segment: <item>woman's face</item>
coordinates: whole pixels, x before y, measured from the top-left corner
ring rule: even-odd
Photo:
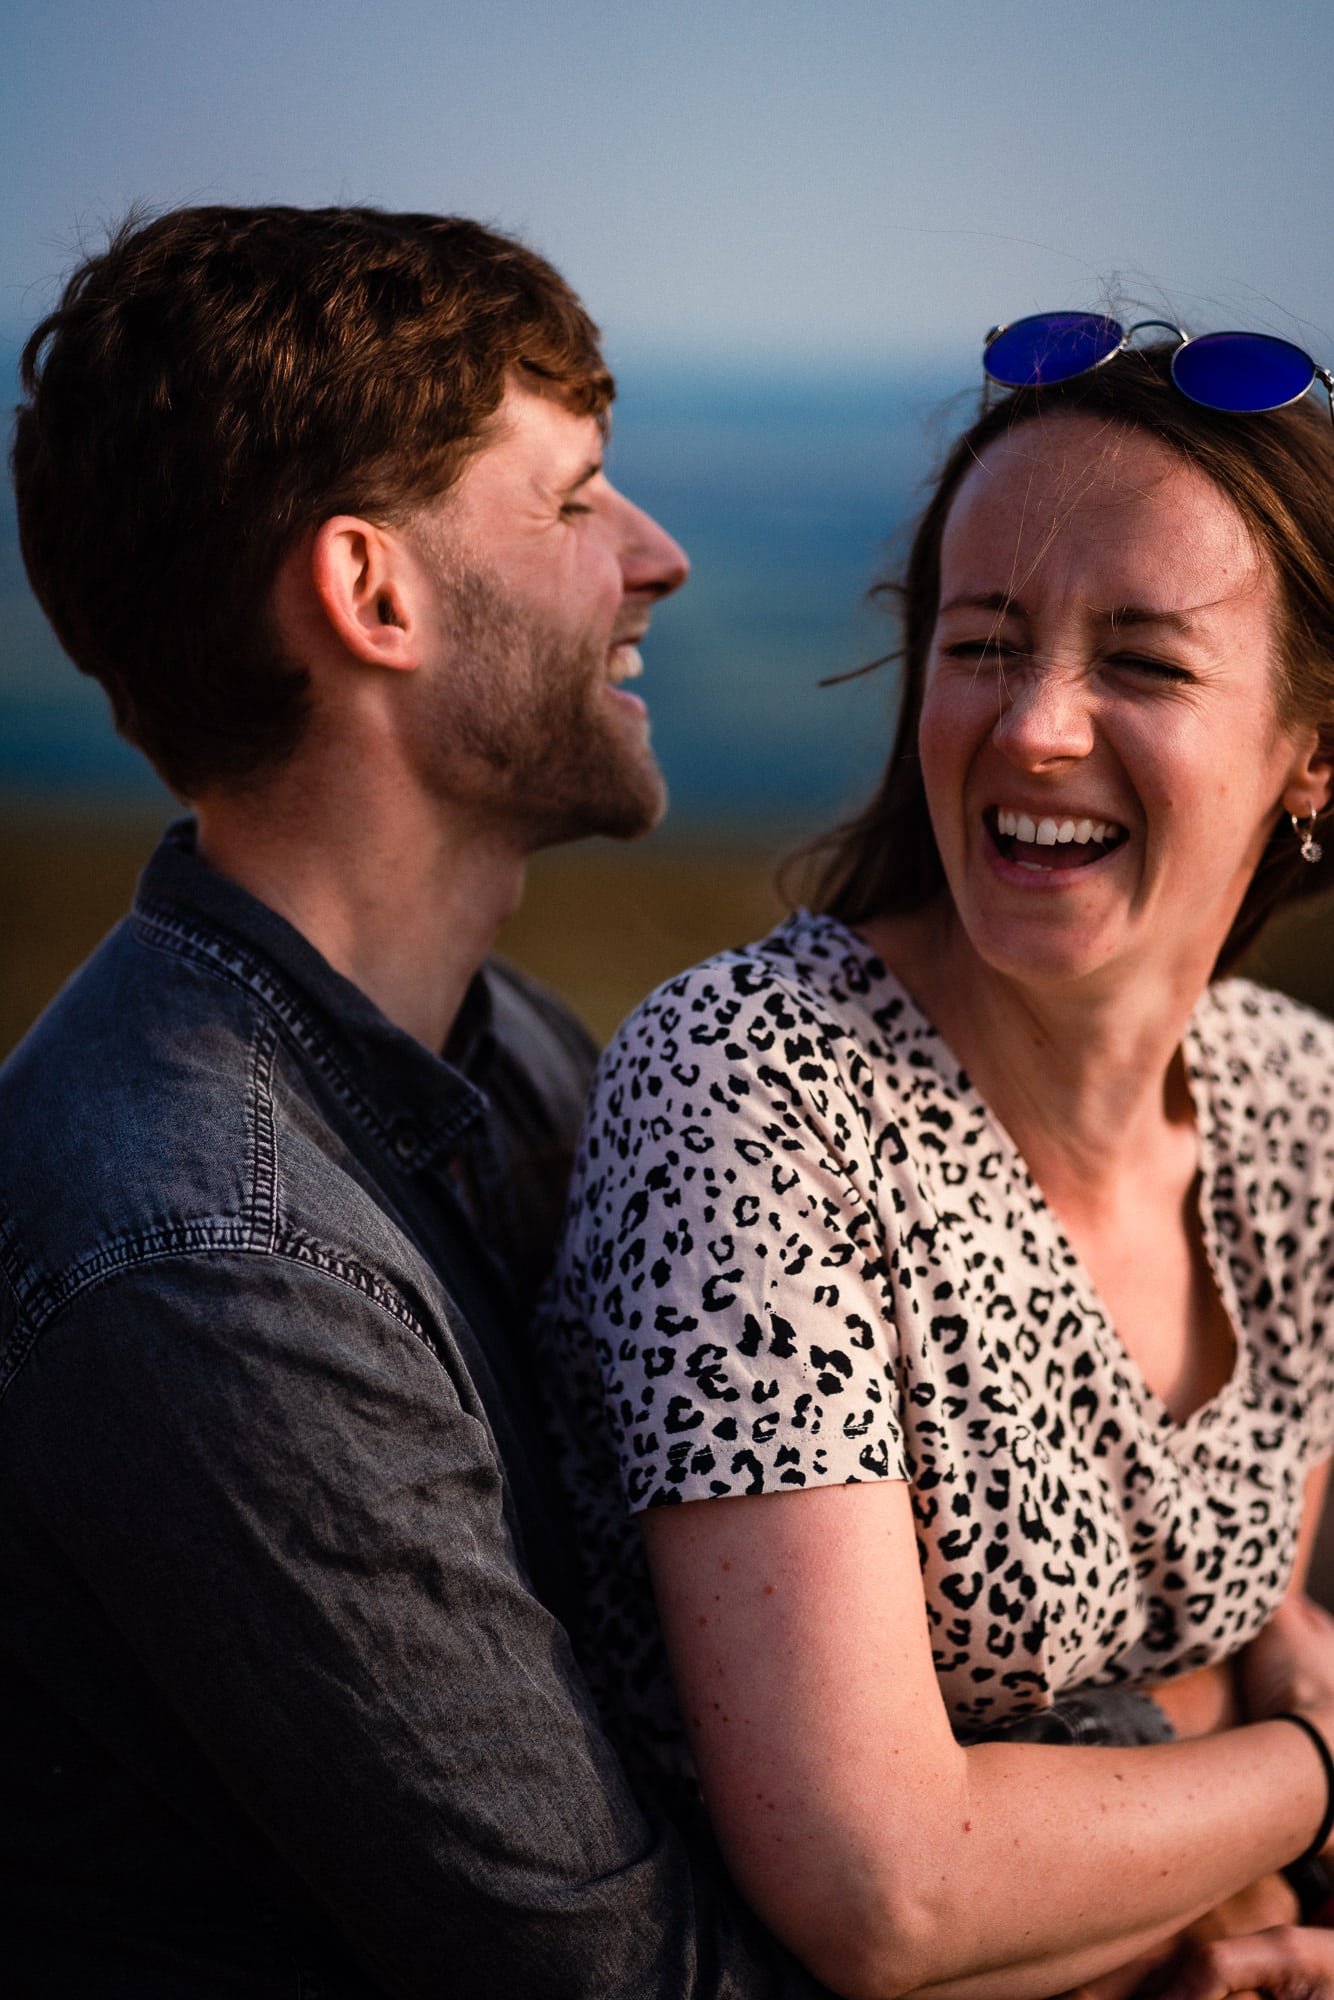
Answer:
[[[1074,414],[1026,424],[988,448],[958,490],[942,540],[940,603],[928,661],[919,742],[927,799],[949,887],[969,942],[985,962],[1025,980],[1077,980],[1121,964],[1147,966],[1195,991],[1206,980],[1279,812],[1323,805],[1328,773],[1315,766],[1316,731],[1280,727],[1275,710],[1278,589],[1236,508],[1214,483],[1149,434]]]

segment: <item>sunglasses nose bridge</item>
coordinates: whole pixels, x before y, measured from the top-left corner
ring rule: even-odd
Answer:
[[[1163,331],[1174,336],[1179,345],[1189,344],[1190,337],[1186,331],[1175,323],[1154,317],[1136,322],[1130,326],[1125,335],[1126,344],[1138,333],[1153,330]]]

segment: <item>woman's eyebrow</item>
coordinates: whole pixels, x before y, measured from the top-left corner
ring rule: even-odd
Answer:
[[[1098,616],[1111,629],[1153,626],[1165,627],[1186,634],[1194,632],[1198,622],[1191,611],[1177,611],[1123,603]],[[1024,616],[1024,609],[1020,601],[1002,591],[957,594],[941,604],[939,616],[952,611],[968,609],[988,611],[999,616]]]
[[[1165,627],[1186,635],[1195,631],[1198,622],[1189,611],[1176,611],[1131,605],[1114,606],[1106,615],[1105,621],[1111,629],[1149,625]]]
[[[981,609],[1005,615],[1022,613],[1022,607],[1010,594],[999,591],[981,593],[960,593],[940,605],[940,613],[961,609]]]

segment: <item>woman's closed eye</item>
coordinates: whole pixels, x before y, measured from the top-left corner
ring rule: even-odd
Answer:
[[[1116,670],[1123,670],[1147,680],[1165,682],[1178,685],[1191,685],[1195,678],[1191,671],[1175,661],[1146,653],[1121,651],[1108,656],[1107,664]]]
[[[940,648],[943,658],[976,663],[1011,661],[1026,655],[1027,647],[1018,641],[995,634],[951,641]]]

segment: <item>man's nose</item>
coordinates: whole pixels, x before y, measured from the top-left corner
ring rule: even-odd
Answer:
[[[1093,748],[1095,733],[1088,690],[1081,675],[1033,663],[1020,673],[1011,675],[1000,691],[1000,710],[994,732],[996,744],[1015,765],[1032,770],[1087,756]]]
[[[627,592],[661,598],[680,588],[689,575],[689,561],[684,551],[667,532],[646,512],[620,496],[625,510],[622,546],[622,566]]]

